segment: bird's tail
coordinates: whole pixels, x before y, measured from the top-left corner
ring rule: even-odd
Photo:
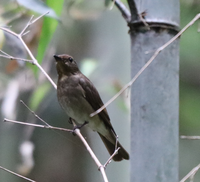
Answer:
[[[118,141],[117,144],[117,148],[120,147],[119,151],[118,152],[113,158],[114,161],[120,161],[124,159],[128,160],[129,159],[129,155],[128,153],[122,146]],[[116,148],[115,144],[112,143],[102,135],[99,133],[98,133],[100,136],[108,151],[111,156],[114,152]]]

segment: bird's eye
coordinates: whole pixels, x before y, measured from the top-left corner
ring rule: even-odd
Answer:
[[[73,58],[69,57],[68,59],[71,63],[73,60]]]

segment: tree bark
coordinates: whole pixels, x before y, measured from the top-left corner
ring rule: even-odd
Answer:
[[[178,182],[178,148],[179,134],[178,123],[179,101],[179,41],[177,40],[162,51],[132,86],[131,93],[131,182]],[[144,18],[151,29],[148,29],[140,19],[135,20],[132,17],[132,21],[129,24],[130,28],[131,46],[131,76],[133,77],[150,58],[158,48],[164,44],[176,34],[179,23],[179,0],[173,0],[167,1],[163,0],[137,0],[135,1],[138,13],[146,12]],[[132,0],[129,0],[129,5]]]

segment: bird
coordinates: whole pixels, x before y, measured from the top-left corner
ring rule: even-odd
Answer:
[[[120,147],[117,154],[113,158],[114,161],[120,161],[124,159],[129,160],[129,154],[122,146],[119,142],[115,131],[112,125],[106,108],[96,115],[90,118],[90,114],[94,112],[102,106],[104,105],[99,94],[97,90],[93,84],[85,75],[81,73],[76,62],[72,56],[65,54],[55,55],[54,56],[56,63],[56,67],[58,75],[57,86],[57,98],[59,103],[62,108],[70,118],[74,120],[75,122],[81,126],[86,125],[94,131],[96,131],[99,135],[107,149],[110,155],[112,155],[116,149],[116,148]]]

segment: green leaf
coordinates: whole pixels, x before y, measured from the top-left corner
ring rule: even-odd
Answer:
[[[47,48],[50,41],[51,40],[54,33],[56,29],[58,22],[53,19],[51,19],[47,17],[45,17],[43,23],[42,31],[41,34],[38,49],[37,56],[36,58],[40,64],[41,64],[45,54]],[[63,6],[64,0],[57,1],[47,0],[46,2],[49,7],[53,7],[56,13],[59,14],[60,14]],[[38,68],[36,67],[34,67],[34,73],[37,75]]]
[[[45,16],[48,16],[56,19],[59,20],[59,19],[54,10],[46,5],[43,1],[39,0],[17,0],[18,4],[25,7],[26,8],[40,14],[45,14],[43,13],[50,12]]]
[[[50,84],[46,82],[46,83],[43,84],[38,87],[37,88],[33,93],[30,99],[30,107],[32,110],[36,110],[40,104],[43,100],[44,98],[47,94],[51,87],[51,85]]]

